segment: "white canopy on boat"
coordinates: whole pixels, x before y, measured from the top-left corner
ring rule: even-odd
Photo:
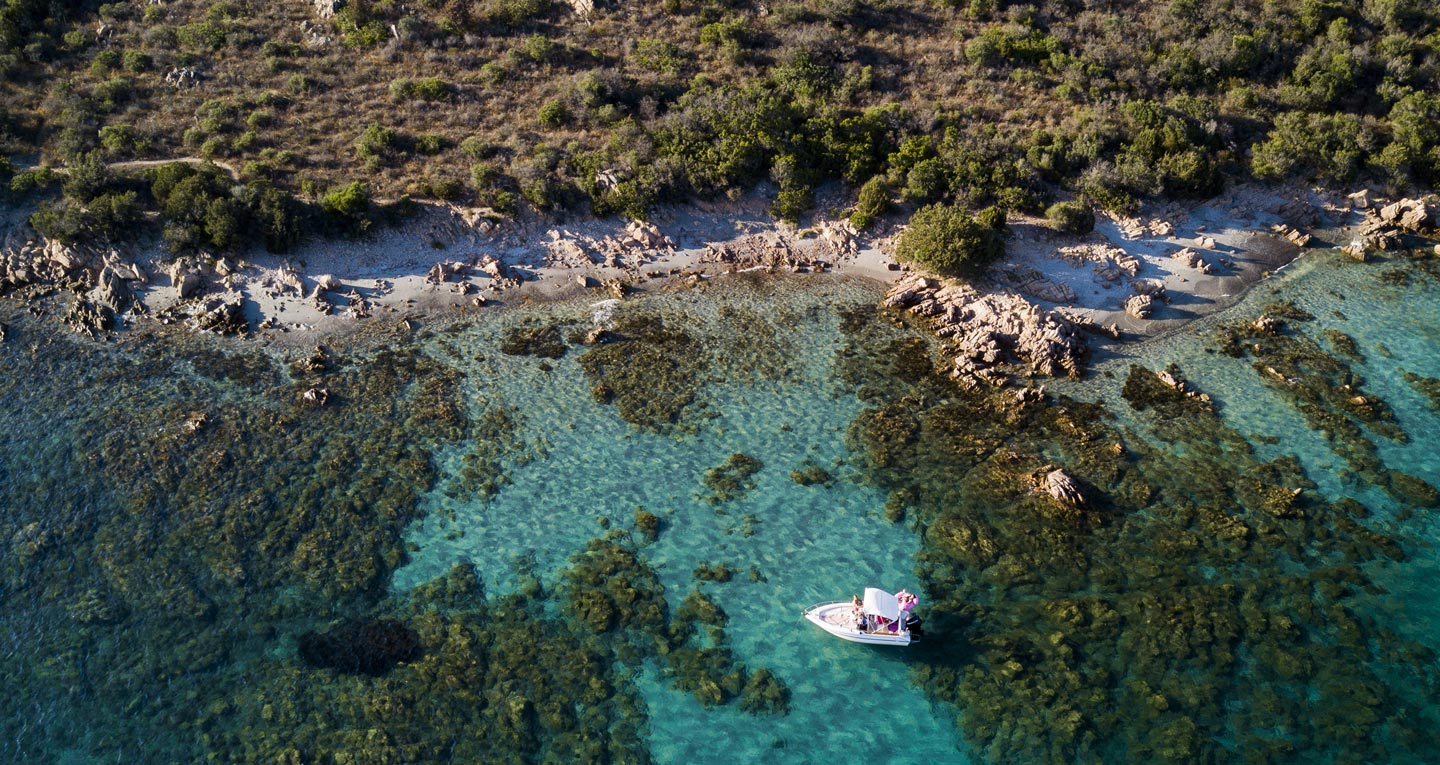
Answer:
[[[885,591],[875,588],[865,588],[864,593],[863,608],[865,613],[881,616],[892,621],[899,621],[901,612],[900,606],[896,596]]]

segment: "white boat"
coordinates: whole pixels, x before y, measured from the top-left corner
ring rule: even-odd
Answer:
[[[865,588],[863,601],[858,609],[853,601],[836,601],[817,604],[807,608],[801,613],[805,618],[830,634],[848,641],[878,645],[909,645],[921,638],[920,619],[909,612],[914,602],[912,598],[904,608],[896,595],[874,588]]]

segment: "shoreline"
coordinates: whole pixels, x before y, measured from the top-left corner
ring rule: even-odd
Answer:
[[[155,245],[100,252],[22,238],[28,227],[11,211],[0,257],[12,277],[26,256],[58,266],[54,285],[114,305],[117,331],[148,321],[206,326],[204,311],[221,314],[210,326],[272,345],[310,344],[323,337],[352,334],[365,322],[412,319],[591,296],[618,297],[692,285],[737,272],[833,273],[872,279],[888,287],[915,273],[895,261],[894,246],[904,224],[892,215],[867,232],[856,232],[845,219],[816,214],[802,228],[771,219],[766,197],[757,190],[736,201],[706,201],[657,209],[648,222],[586,218],[561,222],[528,216],[496,222],[477,210],[435,204],[412,219],[359,240],[311,240],[286,256],[257,252],[225,257],[191,255],[174,258]],[[1080,236],[1056,232],[1041,218],[1011,214],[1004,259],[992,265],[979,293],[1014,298],[1016,306],[1057,316],[1121,343],[1167,334],[1238,301],[1248,289],[1314,246],[1338,247],[1350,240],[1377,204],[1366,196],[1322,189],[1241,185],[1207,201],[1147,203],[1135,217],[1099,214],[1094,232]],[[71,276],[85,270],[96,286],[86,294]],[[821,198],[817,209],[840,209],[844,197]],[[22,291],[11,288],[5,297],[24,302]]]

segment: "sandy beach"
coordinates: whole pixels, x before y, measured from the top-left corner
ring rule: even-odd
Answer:
[[[317,241],[283,257],[255,252],[236,263],[209,289],[239,294],[256,334],[278,340],[285,336],[344,332],[356,322],[443,312],[478,310],[521,302],[662,289],[755,268],[799,273],[832,272],[892,282],[909,270],[894,259],[894,244],[904,225],[887,219],[870,231],[856,232],[845,220],[819,216],[798,227],[772,220],[761,194],[738,200],[659,209],[647,225],[614,219],[558,222],[533,219],[494,221],[460,208],[431,207],[413,220],[360,241]],[[1099,216],[1095,231],[1082,237],[1055,232],[1041,219],[1011,215],[1006,257],[992,268],[989,289],[1016,292],[1032,302],[1140,336],[1158,335],[1230,304],[1249,286],[1300,255],[1304,249],[1272,231],[1276,225],[1322,224],[1315,245],[1336,243],[1358,216],[1342,194],[1291,188],[1284,190],[1241,187],[1209,201],[1148,207],[1135,217]],[[178,301],[176,290],[160,277],[141,293],[153,310]],[[1152,312],[1143,320],[1125,312],[1126,299],[1147,290],[1157,295]],[[1295,221],[1296,210],[1315,211],[1310,221]]]
[[[428,204],[406,222],[355,240],[311,240],[285,256],[256,251],[222,257],[203,253],[175,259],[155,243],[122,251],[36,242],[28,227],[12,219],[4,242],[13,262],[24,262],[18,252],[87,265],[96,284],[107,268],[139,302],[116,310],[121,328],[152,320],[175,324],[216,305],[241,306],[252,336],[266,342],[297,345],[378,322],[446,313],[481,311],[539,300],[610,297],[691,286],[735,272],[836,273],[894,283],[910,270],[894,260],[895,244],[904,227],[902,212],[888,216],[868,231],[858,232],[841,216],[818,214],[796,226],[772,219],[767,195],[757,192],[741,198],[657,209],[647,222],[607,219],[554,220],[527,215],[517,220],[497,218],[482,210]],[[1011,296],[1084,325],[1104,327],[1111,336],[1142,337],[1160,335],[1233,303],[1247,287],[1299,256],[1305,247],[1343,245],[1364,216],[1353,195],[1300,187],[1239,186],[1207,202],[1150,204],[1133,217],[1099,214],[1094,232],[1081,236],[1056,232],[1043,219],[1011,214],[1006,256],[975,284],[986,293]],[[840,211],[846,199],[837,193],[817,204],[819,210]]]

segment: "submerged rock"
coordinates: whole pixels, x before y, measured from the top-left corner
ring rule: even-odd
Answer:
[[[385,674],[401,663],[412,661],[421,655],[420,635],[395,619],[347,620],[323,632],[309,632],[299,636],[298,645],[300,657],[312,667],[330,669],[344,673],[377,676]]]
[[[1058,503],[1066,507],[1078,508],[1085,506],[1085,497],[1075,480],[1060,469],[1056,469],[1045,475],[1044,482],[1045,491]]]

